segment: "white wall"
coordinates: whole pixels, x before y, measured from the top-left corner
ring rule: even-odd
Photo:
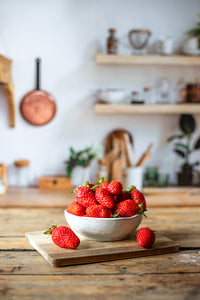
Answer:
[[[107,29],[111,27],[117,28],[118,36],[125,44],[128,31],[134,28],[149,28],[153,33],[151,44],[161,35],[171,35],[175,40],[175,51],[179,50],[180,44],[184,38],[184,32],[196,23],[200,7],[200,0],[108,0],[37,0],[33,1],[21,0],[0,0],[0,52],[13,59],[13,78],[15,85],[16,117],[16,128],[11,130],[8,126],[8,111],[4,91],[0,89],[0,160],[11,166],[14,160],[20,158],[29,158],[33,168],[37,175],[65,173],[63,161],[67,158],[69,146],[73,146],[77,149],[90,145],[98,145],[109,131],[120,126],[129,130],[134,137],[135,147],[134,160],[138,159],[141,153],[150,142],[154,141],[153,155],[148,164],[158,164],[161,169],[170,172],[172,182],[174,171],[178,169],[179,162],[171,150],[171,145],[166,145],[166,138],[177,130],[178,116],[95,116],[92,110],[93,98],[89,95],[96,89],[106,87],[121,87],[131,89],[140,88],[148,84],[154,85],[159,77],[165,76],[173,85],[181,78],[189,81],[196,79],[199,73],[196,68],[178,67],[165,67],[97,66],[94,61],[94,55],[100,47],[105,51],[105,40],[107,36]],[[34,88],[35,76],[34,58],[38,56],[42,57],[42,88],[52,93],[57,101],[58,110],[55,120],[43,127],[35,127],[30,125],[23,120],[19,111],[19,104],[23,95]],[[130,51],[121,47],[120,51]]]

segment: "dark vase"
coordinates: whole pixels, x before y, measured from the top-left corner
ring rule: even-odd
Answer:
[[[190,186],[192,185],[193,173],[190,171],[186,171],[178,173],[178,185],[181,186]]]

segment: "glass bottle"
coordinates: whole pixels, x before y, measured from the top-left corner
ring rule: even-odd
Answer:
[[[118,39],[115,36],[116,30],[114,29],[109,29],[109,32],[110,34],[107,40],[107,54],[117,54],[118,43]]]
[[[17,168],[16,181],[17,181],[16,183],[18,187],[28,187],[30,184],[30,162],[27,160],[17,160],[16,162],[15,160],[15,165]]]
[[[153,104],[151,92],[151,88],[149,87],[144,87],[143,90],[143,95],[144,103],[147,104]]]

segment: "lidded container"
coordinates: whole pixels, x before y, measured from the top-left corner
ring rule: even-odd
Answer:
[[[6,172],[7,168],[5,164],[3,163],[1,163],[0,166],[0,196],[5,194],[7,190],[8,184],[7,186],[7,181]]]
[[[17,160],[15,161],[16,171],[16,185],[19,187],[28,187],[30,184],[30,162],[27,160]]]

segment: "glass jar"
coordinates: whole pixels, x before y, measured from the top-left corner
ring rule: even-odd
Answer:
[[[131,104],[143,104],[144,102],[141,96],[138,91],[133,91],[132,94]]]
[[[0,196],[5,194],[6,192],[6,186],[4,184],[3,179],[0,178]]]
[[[15,160],[16,172],[16,183],[17,187],[28,187],[30,184],[30,162],[27,160],[17,160],[16,162]]]
[[[114,29],[109,29],[109,32],[110,34],[107,40],[107,54],[117,54],[118,43],[118,39],[115,36],[116,30]]]
[[[5,164],[3,163],[1,163],[0,166],[0,196],[5,194],[7,190],[7,178],[6,174],[7,168]]]
[[[144,103],[147,104],[154,104],[153,101],[151,92],[151,88],[149,87],[144,87],[143,90],[143,95]]]

